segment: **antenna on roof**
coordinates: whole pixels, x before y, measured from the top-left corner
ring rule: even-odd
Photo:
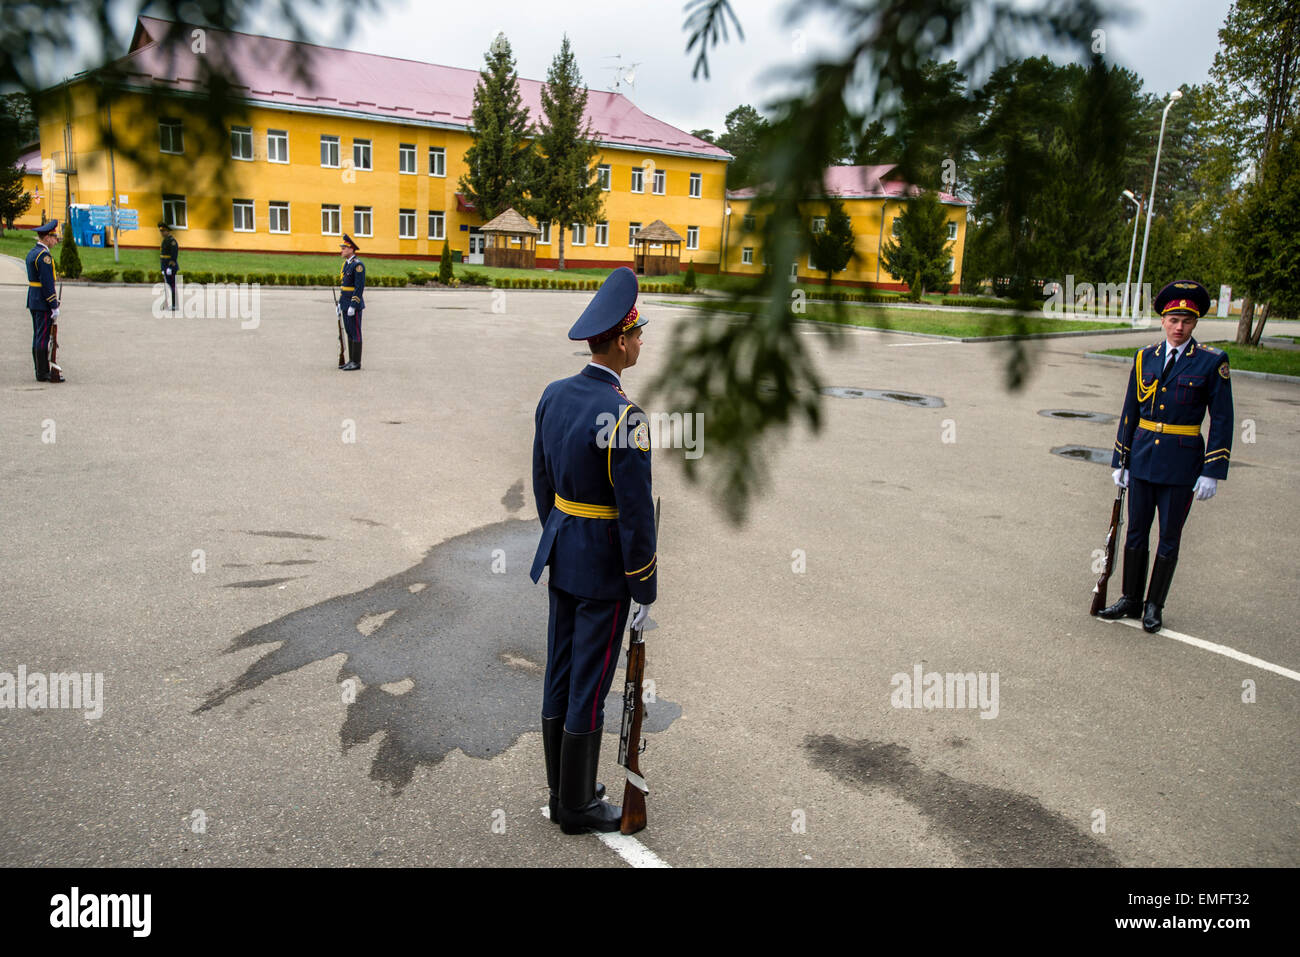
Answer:
[[[613,59],[621,61],[615,65],[604,68],[614,71],[614,77],[613,84],[608,88],[614,92],[626,92],[630,99],[634,99],[635,91],[636,68],[640,66],[642,61],[625,64],[621,64],[622,54],[603,57],[605,59]]]

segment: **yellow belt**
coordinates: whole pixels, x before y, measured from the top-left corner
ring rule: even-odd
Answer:
[[[1142,429],[1158,433],[1162,432],[1176,435],[1195,436],[1200,436],[1200,425],[1177,425],[1153,421],[1141,418],[1138,425]]]
[[[580,517],[602,519],[616,519],[620,516],[617,507],[586,504],[569,501],[556,494],[555,499],[555,507],[568,514]]]
[[[34,287],[39,287],[43,285],[43,283],[39,281],[29,281],[29,286]]]
[[[355,287],[353,286],[342,286],[341,289],[343,291],[354,291]]]

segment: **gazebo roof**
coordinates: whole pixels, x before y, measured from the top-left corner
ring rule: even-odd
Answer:
[[[484,232],[497,232],[536,235],[540,235],[540,229],[534,226],[513,208],[509,208],[480,228]]]
[[[682,237],[670,227],[665,224],[661,219],[657,219],[642,229],[638,230],[634,238],[638,241],[665,242],[673,242],[680,243],[684,241]]]

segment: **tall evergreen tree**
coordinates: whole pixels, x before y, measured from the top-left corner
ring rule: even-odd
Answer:
[[[1249,340],[1257,345],[1269,313],[1291,316],[1300,315],[1300,167],[1300,120],[1296,120],[1280,137],[1262,179],[1250,186],[1240,212],[1233,220],[1230,238],[1240,260],[1239,271],[1246,294],[1267,302]]]
[[[459,188],[477,208],[484,220],[489,220],[510,207],[519,208],[523,203],[529,177],[529,115],[522,103],[517,73],[510,43],[503,33],[498,33],[485,56],[486,64],[475,87],[473,111],[471,115],[473,142],[464,155],[468,172],[459,179]]]
[[[900,218],[900,227],[897,242],[891,237],[881,250],[881,262],[892,276],[907,283],[912,300],[919,300],[925,292],[940,289],[947,291],[952,279],[952,270],[949,265],[949,259],[952,254],[947,236],[947,215],[935,192],[922,192],[908,202]]]
[[[828,213],[826,219],[826,227],[823,231],[814,233],[811,238],[811,246],[813,261],[818,269],[826,272],[826,285],[830,286],[834,272],[845,269],[854,255],[854,236],[852,231],[851,220],[840,201],[834,197],[828,200]]]
[[[715,139],[716,144],[733,155],[735,159],[728,167],[726,182],[727,189],[755,185],[756,172],[763,149],[763,140],[768,128],[768,121],[748,103],[737,107],[728,113],[725,120],[726,130]]]
[[[585,116],[588,95],[566,34],[559,52],[553,60],[541,91],[543,116],[539,118],[534,145],[536,150],[530,210],[541,220],[549,220],[556,225],[558,234],[558,268],[565,269],[564,250],[565,229],[571,224],[592,225],[601,215],[603,200],[594,165],[598,151]]]
[[[31,206],[32,198],[25,188],[23,171],[15,166],[0,166],[0,225],[5,229],[12,229],[15,219],[25,213]]]

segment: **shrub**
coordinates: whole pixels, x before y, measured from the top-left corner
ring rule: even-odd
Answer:
[[[450,284],[453,277],[453,270],[449,240],[445,240],[440,259],[438,281],[443,284]]]
[[[147,272],[147,281],[152,284],[163,282],[163,277],[160,271],[155,270]]]
[[[1013,300],[988,297],[942,297],[941,304],[947,306],[955,306],[984,308],[1017,309],[1017,303]]]
[[[70,279],[75,279],[80,277],[82,273],[82,265],[72,229],[68,228],[64,233],[59,261],[58,275]]]
[[[83,277],[88,280],[96,282],[112,282],[116,281],[117,275],[117,270],[113,268],[93,270],[82,273]]]
[[[124,269],[122,272],[122,281],[125,283],[142,283],[146,280],[144,270],[138,269]]]
[[[697,280],[696,274],[694,268],[693,259],[689,263],[687,272],[686,272],[683,285],[687,292],[694,292],[696,288]]]

